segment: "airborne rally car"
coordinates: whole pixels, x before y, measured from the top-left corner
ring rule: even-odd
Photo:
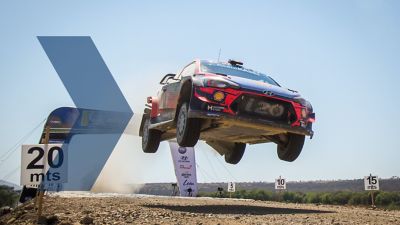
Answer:
[[[253,144],[273,142],[277,144],[278,157],[282,160],[292,162],[299,156],[303,147],[305,136],[313,136],[312,123],[316,120],[311,104],[303,98],[295,91],[281,87],[277,82],[267,75],[245,68],[241,62],[230,60],[226,63],[215,63],[204,60],[195,60],[177,74],[166,74],[159,83],[163,86],[156,96],[148,97],[140,129],[143,151],[147,153],[153,153],[157,151],[160,141],[176,138],[179,145],[186,147],[193,147],[199,139],[203,140],[220,154],[225,156],[226,163],[236,164],[241,160],[247,144]]]

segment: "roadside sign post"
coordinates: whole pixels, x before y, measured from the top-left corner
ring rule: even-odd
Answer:
[[[50,134],[50,127],[46,127],[44,137],[41,141],[42,144],[30,145],[22,145],[21,152],[21,185],[37,187],[37,190],[35,200],[35,209],[37,209],[37,215],[38,223],[43,211],[44,191],[56,186],[56,190],[60,190],[61,184],[67,182],[67,154],[62,143],[54,144],[49,144]]]
[[[281,195],[282,191],[286,190],[286,181],[284,177],[283,179],[280,175],[279,178],[275,179],[275,190],[277,190],[279,194],[279,196],[278,194],[279,198],[283,197]]]
[[[42,214],[43,199],[44,193],[44,189],[43,184],[40,184],[39,186],[39,190],[38,207],[37,219],[38,223]],[[50,132],[50,128],[48,125],[45,129],[45,138],[44,142],[45,146],[45,150],[47,153],[48,148]],[[44,173],[48,170],[46,170],[45,162],[44,165],[43,171]],[[47,154],[44,155],[44,160],[46,160]]]
[[[228,182],[228,187],[227,191],[229,192],[229,197],[231,198],[233,192],[235,192],[235,183],[233,182]]]
[[[371,205],[374,209],[376,206],[375,207],[374,197],[374,193],[379,190],[379,181],[378,176],[375,176],[371,174],[369,176],[365,176],[364,179],[364,186],[366,191],[370,191],[371,199]]]

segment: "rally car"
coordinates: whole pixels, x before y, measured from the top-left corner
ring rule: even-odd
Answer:
[[[147,153],[155,153],[159,146],[160,141],[176,139],[179,145],[185,147],[193,147],[199,140],[203,140],[220,154],[224,156],[227,163],[236,164],[241,160],[247,144],[255,144],[272,142],[277,144],[278,157],[282,160],[291,162],[297,158],[301,152],[304,144],[305,136],[313,136],[312,125],[315,120],[315,116],[311,104],[300,96],[298,92],[282,87],[271,77],[244,67],[242,62],[231,60],[225,63],[202,60],[194,60],[178,73],[165,75],[159,83],[163,86],[156,96],[148,97],[140,129],[143,151]]]

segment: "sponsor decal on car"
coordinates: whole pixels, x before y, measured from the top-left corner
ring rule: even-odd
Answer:
[[[208,111],[215,111],[219,112],[224,110],[224,107],[222,106],[218,106],[208,105],[207,108]]]

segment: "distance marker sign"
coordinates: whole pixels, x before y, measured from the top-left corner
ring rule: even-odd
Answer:
[[[230,192],[235,192],[235,183],[233,182],[228,182],[228,187],[227,191]]]
[[[42,184],[49,186],[56,184],[65,183],[67,182],[67,152],[62,147],[67,145],[59,144],[38,144],[36,145],[23,145],[21,153],[21,185],[34,185],[34,186]]]
[[[379,190],[379,181],[378,176],[374,176],[370,174],[369,176],[365,176],[364,178],[364,182],[365,190],[369,190],[370,191],[375,190]]]
[[[281,178],[281,176],[277,179],[275,179],[275,189],[278,190],[285,190],[286,188],[286,182],[285,178]]]

